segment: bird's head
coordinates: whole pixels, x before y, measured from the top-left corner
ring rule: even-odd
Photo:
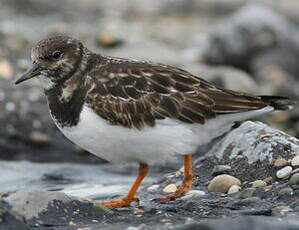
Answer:
[[[32,66],[14,83],[17,84],[30,79],[34,77],[39,77],[46,84],[55,84],[62,82],[67,79],[71,77],[80,68],[82,68],[82,60],[86,50],[80,41],[76,39],[70,37],[64,36],[56,36],[41,40],[31,49],[31,54]],[[45,84],[45,89],[47,87]]]

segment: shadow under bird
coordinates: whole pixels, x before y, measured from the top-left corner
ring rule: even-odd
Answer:
[[[191,189],[193,179],[196,175],[192,173],[192,154],[196,151],[197,147],[206,143],[230,130],[235,122],[254,117],[277,110],[287,110],[292,108],[294,102],[284,97],[270,96],[260,96],[219,88],[201,78],[181,69],[167,65],[107,56],[90,52],[79,40],[66,36],[54,36],[40,41],[34,46],[31,52],[32,66],[14,83],[18,84],[35,77],[41,80],[48,102],[50,113],[56,125],[67,138],[87,151],[113,163],[124,163],[131,162],[140,164],[138,176],[126,196],[122,200],[102,201],[103,205],[114,208],[128,206],[134,201],[138,201],[135,195],[151,164],[158,162],[166,162],[179,155],[184,156],[184,179],[182,184],[176,192],[165,197],[156,200],[160,202],[166,202],[181,197]]]

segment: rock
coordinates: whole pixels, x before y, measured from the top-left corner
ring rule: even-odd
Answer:
[[[227,193],[230,194],[236,193],[240,191],[241,189],[241,187],[237,185],[232,185],[229,189]]]
[[[269,218],[255,216],[253,217],[247,217],[229,218],[225,218],[218,220],[213,220],[205,222],[193,223],[173,229],[176,230],[191,230],[195,229],[206,230],[263,230],[269,230],[267,229],[276,230],[294,230],[299,228],[299,225],[297,221],[292,222],[288,220],[275,220],[269,221]],[[265,215],[269,216],[271,211],[271,210],[266,211],[267,209],[261,211],[261,215]]]
[[[298,155],[294,157],[291,162],[291,165],[295,167],[295,166],[299,166],[299,155]]]
[[[0,78],[11,79],[13,75],[13,68],[11,64],[6,60],[0,60]]]
[[[231,171],[231,166],[227,165],[217,165],[213,168],[212,173],[212,175],[215,176],[222,174],[223,174],[227,173]]]
[[[157,191],[157,190],[159,187],[159,185],[155,184],[153,185],[152,185],[146,189],[148,190],[146,191],[152,192]]]
[[[208,186],[208,190],[212,192],[222,192],[224,193],[228,191],[231,186],[236,185],[241,185],[241,181],[238,179],[232,176],[226,174],[222,174],[215,177],[211,180]]]
[[[277,171],[276,176],[276,177],[280,179],[285,178],[291,175],[292,171],[293,170],[291,166],[287,166]]]
[[[293,193],[293,189],[289,187],[287,187],[282,189],[279,191],[280,196],[281,195],[288,194],[292,194]]]
[[[257,180],[252,183],[252,187],[255,188],[265,187],[267,184],[265,181],[261,180]]]
[[[274,179],[272,177],[268,177],[262,180],[267,183],[268,183],[272,181]]]
[[[244,199],[252,197],[253,193],[257,190],[254,188],[246,188],[248,189],[244,189],[244,190],[240,192],[240,198],[243,198]]]
[[[173,193],[177,190],[177,186],[174,184],[170,184],[166,186],[163,190],[164,193]]]
[[[12,211],[11,207],[7,202],[0,198],[0,230],[28,230],[28,225],[27,227],[24,218],[16,212]]]
[[[274,161],[274,166],[276,167],[280,167],[284,166],[288,164],[288,161],[286,159],[282,158],[279,158]]]
[[[34,131],[30,133],[29,138],[30,142],[34,144],[41,145],[47,145],[51,143],[51,139],[47,134],[36,131]]]
[[[29,225],[60,226],[66,226],[72,221],[89,221],[91,216],[96,219],[100,219],[107,215],[108,219],[110,214],[107,213],[102,210],[95,209],[92,203],[88,202],[83,202],[73,197],[67,195],[61,192],[39,190],[23,189],[6,195],[2,198],[11,206],[12,211],[19,214]]]
[[[191,190],[187,192],[182,198],[182,199],[186,199],[195,198],[205,195],[205,192],[200,190]]]
[[[298,28],[285,17],[260,4],[247,4],[230,17],[227,22],[220,25],[210,36],[209,43],[205,52],[203,52],[203,58],[206,63],[218,65],[229,65],[246,70],[250,72],[255,72],[267,66],[278,66],[295,76],[298,76],[299,68],[296,64],[298,61],[299,44],[294,38],[298,36]]]
[[[37,218],[40,213],[46,210],[51,202],[54,202],[54,200],[60,201],[64,203],[69,203],[72,199],[63,193],[59,192],[51,192],[39,190],[35,190],[25,189],[24,190],[20,190],[15,192],[16,193],[9,194],[9,196],[4,198],[6,202],[7,202],[12,206],[12,210],[18,213],[24,217],[27,220],[34,218],[34,217]]]
[[[96,43],[100,46],[108,48],[113,48],[121,45],[125,42],[124,41],[120,36],[118,30],[117,30],[113,28],[109,28],[111,29],[106,29],[99,34],[96,38]]]
[[[293,174],[289,180],[288,184],[291,185],[299,185],[299,173],[294,173],[296,174]]]
[[[277,169],[275,167],[271,167],[273,164],[273,159],[281,158],[290,159],[294,157],[295,153],[299,152],[299,140],[267,125],[260,122],[256,122],[246,121],[237,128],[233,129],[225,135],[209,144],[209,150],[206,154],[206,156],[214,157],[223,164],[233,164],[232,171],[242,181],[254,181],[258,178],[264,178],[269,177],[275,174]],[[199,153],[197,154],[201,154],[205,153],[205,151]]]

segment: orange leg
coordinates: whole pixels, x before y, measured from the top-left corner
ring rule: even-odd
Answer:
[[[162,203],[177,199],[185,195],[185,193],[189,191],[190,190],[192,186],[192,179],[198,176],[196,174],[192,174],[192,155],[190,154],[184,156],[184,179],[182,184],[175,193],[173,193],[165,197],[158,199],[157,200],[157,201]]]
[[[143,180],[147,174],[148,172],[148,165],[141,163],[139,167],[139,172],[137,177],[134,183],[127,194],[122,200],[118,200],[106,201],[101,202],[101,204],[105,206],[110,208],[114,208],[125,207],[130,206],[131,202],[136,201],[137,201],[138,203],[139,199],[135,197],[135,195]]]

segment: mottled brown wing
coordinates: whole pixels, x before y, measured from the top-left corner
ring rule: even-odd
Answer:
[[[214,118],[218,114],[242,112],[261,108],[266,105],[257,97],[232,91],[219,89],[215,87],[208,82],[193,75],[183,70],[170,66],[146,63],[120,61],[107,64],[106,66],[88,74],[93,83],[93,88],[89,93],[87,97],[87,103],[96,111],[98,115],[107,120],[112,124],[119,125],[131,128],[141,129],[147,126],[154,126],[157,119],[174,118],[189,123],[197,123],[204,124],[206,120]]]

